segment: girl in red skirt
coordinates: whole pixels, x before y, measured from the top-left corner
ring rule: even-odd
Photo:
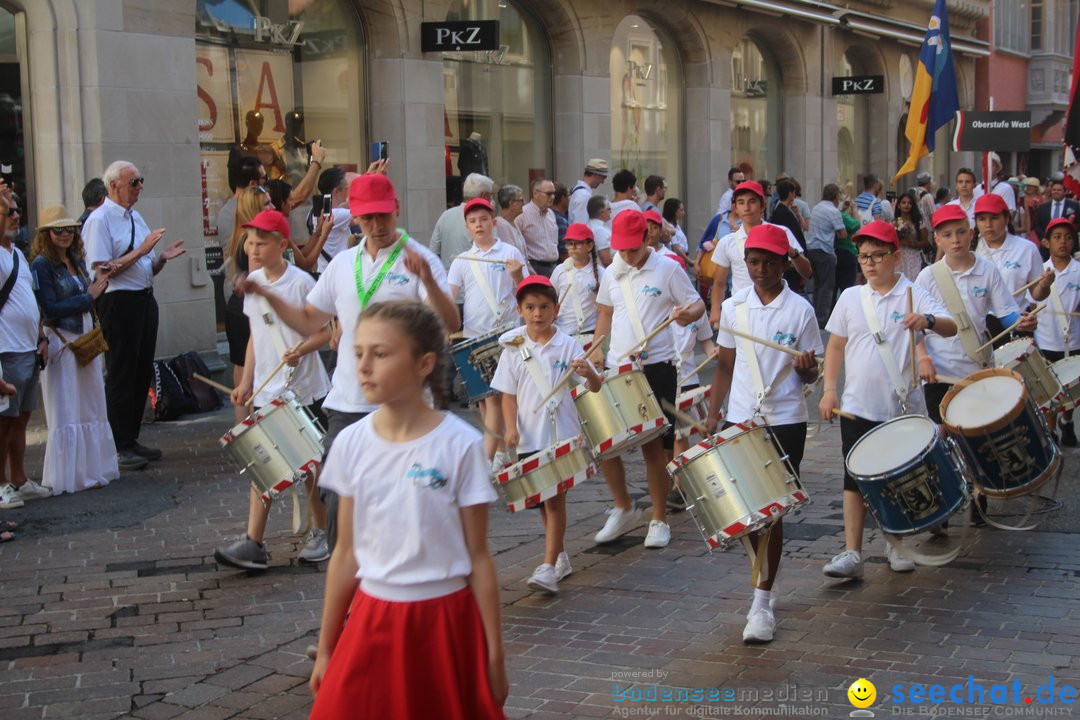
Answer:
[[[360,315],[355,335],[358,380],[367,399],[381,407],[341,432],[333,444],[318,483],[340,494],[338,539],[329,564],[318,654],[309,684],[316,700],[310,717],[325,720],[348,718],[483,720],[504,717],[501,708],[509,689],[504,664],[496,572],[487,545],[488,504],[496,499],[481,433],[449,412],[431,409],[426,390],[442,408],[448,357],[443,326],[432,310],[416,302],[375,303]]]

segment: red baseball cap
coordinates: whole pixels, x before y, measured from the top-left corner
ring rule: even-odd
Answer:
[[[287,220],[282,213],[275,209],[265,209],[260,212],[249,222],[241,226],[269,232],[276,232],[280,234],[286,239],[290,239],[290,226]]]
[[[1001,196],[994,193],[989,193],[981,196],[976,200],[975,207],[975,214],[983,213],[1002,214],[1009,212],[1006,202]],[[934,213],[936,218],[937,212]]]
[[[645,220],[651,222],[661,225],[663,224],[663,219],[657,211],[653,209],[649,209],[643,213]]]
[[[1065,226],[1075,235],[1077,231],[1075,226],[1069,218],[1065,217],[1060,217],[1050,221],[1046,228],[1045,237],[1048,238],[1051,230],[1055,227],[1060,226]]]
[[[548,277],[538,274],[534,274],[525,277],[518,285],[515,292],[515,296],[519,299],[522,292],[529,287],[534,286],[553,288],[555,287]]]
[[[494,210],[492,204],[484,198],[479,197],[468,201],[464,207],[463,213],[467,216],[472,210],[479,209],[485,209],[494,214]]]
[[[751,192],[755,194],[764,202],[766,198],[762,186],[757,181],[751,180],[746,180],[736,186],[733,191],[732,198],[733,199],[741,193],[746,192]]]
[[[759,249],[783,256],[787,256],[790,246],[787,234],[782,227],[770,224],[762,224],[752,228],[747,235],[744,249]]]
[[[647,227],[644,214],[637,210],[630,209],[619,213],[612,222],[611,248],[617,251],[635,249],[644,245],[644,237]]]
[[[354,217],[368,215],[393,213],[397,208],[397,199],[395,190],[389,178],[379,173],[370,173],[359,176],[350,183],[348,199],[350,212]]]
[[[935,229],[941,224],[946,222],[962,220],[966,222],[970,222],[967,213],[958,205],[946,204],[934,212],[932,216],[932,225]],[[1004,204],[1002,200],[1003,208]]]
[[[564,238],[565,240],[576,241],[594,241],[595,237],[593,231],[587,225],[579,223],[575,223],[568,226]]]
[[[876,220],[869,223],[860,228],[853,237],[853,241],[857,243],[860,238],[867,239],[872,239],[882,243],[891,245],[899,249],[899,240],[897,232],[895,228],[891,223],[880,220]]]

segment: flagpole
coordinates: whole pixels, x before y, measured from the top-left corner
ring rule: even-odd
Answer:
[[[985,187],[985,193],[988,194],[991,192],[991,174],[992,170],[989,152],[983,152],[984,183]],[[994,108],[994,101],[993,96],[990,96],[988,106],[988,110],[992,112]]]

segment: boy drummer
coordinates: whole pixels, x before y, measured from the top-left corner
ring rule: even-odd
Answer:
[[[627,361],[622,357],[632,351],[642,364],[645,376],[658,402],[675,404],[677,391],[677,358],[671,328],[666,328],[651,339],[644,350],[639,349],[642,339],[670,317],[684,327],[704,314],[704,304],[680,265],[645,246],[647,223],[641,211],[629,209],[618,214],[613,222],[611,245],[617,256],[601,281],[597,299],[598,315],[595,337],[610,335],[608,366],[613,367]],[[644,544],[648,548],[663,548],[670,542],[670,530],[666,520],[666,502],[671,485],[665,450],[673,450],[675,419],[664,410],[672,426],[665,434],[642,445],[653,515]],[[628,493],[622,459],[618,457],[600,462],[613,497],[615,507],[608,511],[608,520],[594,539],[599,543],[611,542],[635,526],[640,516]]]
[[[782,454],[786,453],[796,474],[800,472],[806,436],[808,413],[801,386],[815,382],[818,376],[817,355],[824,351],[814,309],[808,301],[788,288],[783,276],[790,265],[789,246],[784,228],[767,224],[753,227],[747,235],[744,257],[753,285],[735,292],[721,307],[716,371],[713,380],[707,428],[712,433],[722,401],[728,396],[727,425],[764,419]],[[756,552],[767,552],[767,571],[757,586],[743,633],[743,642],[770,642],[773,638],[776,622],[771,608],[772,590],[781,558],[783,541],[782,521],[778,519],[768,532],[768,550],[760,547],[760,532],[750,539]],[[785,353],[735,336],[726,329],[731,328],[790,347],[802,353],[794,360]]]
[[[859,439],[879,425],[902,414],[925,414],[924,398],[919,388],[912,389],[911,331],[929,331],[947,338],[955,335],[958,328],[943,306],[928,293],[897,272],[899,240],[895,227],[886,221],[874,221],[862,227],[853,239],[858,249],[857,258],[868,284],[848,288],[838,298],[826,328],[830,335],[825,355],[823,395],[819,404],[820,418],[833,422],[834,410],[843,409],[855,419],[841,418],[842,451],[845,458]],[[862,542],[865,517],[862,495],[852,476],[845,469],[843,506],[846,549],[824,565],[825,576],[856,579],[863,575]],[[914,570],[914,562],[894,550],[891,544],[886,547],[891,569],[899,573]],[[842,402],[837,394],[837,386],[842,367],[846,373]],[[913,311],[907,312],[907,289],[912,288]],[[923,362],[923,380],[931,379],[929,363]]]

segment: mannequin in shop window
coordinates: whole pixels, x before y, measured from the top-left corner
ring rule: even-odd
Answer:
[[[482,142],[482,135],[474,130],[469,136],[461,142],[458,161],[458,168],[462,178],[474,173],[488,176],[488,158]]]
[[[242,141],[230,151],[229,164],[230,169],[236,166],[241,158],[247,156],[256,157],[265,168],[270,178],[280,178],[285,174],[286,168],[282,157],[278,156],[271,145],[260,141],[264,126],[264,116],[258,110],[250,110],[245,115],[245,126],[246,134]]]
[[[271,179],[281,178],[294,185],[304,176],[308,166],[308,155],[307,142],[303,139],[304,133],[304,114],[296,109],[286,114],[285,119],[285,131],[283,137],[273,143],[272,147],[277,157],[277,165],[284,168],[277,177],[271,174]]]

